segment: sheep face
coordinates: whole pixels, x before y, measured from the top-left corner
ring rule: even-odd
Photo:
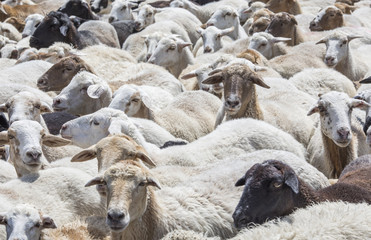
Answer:
[[[277,160],[268,160],[260,164],[256,164],[251,167],[242,178],[236,182],[235,186],[245,186],[242,195],[233,215],[234,223],[236,227],[240,229],[252,223],[259,224],[271,219],[289,214],[295,209],[295,197],[299,192],[299,181],[293,169],[287,165]]]
[[[213,91],[213,87],[214,85],[210,85],[204,84],[201,82],[207,78],[209,73],[213,70],[212,67],[208,66],[204,66],[204,67],[199,68],[186,74],[181,77],[183,79],[189,79],[195,77],[197,78],[198,82],[199,89],[206,91],[211,93]],[[222,85],[222,83],[219,83],[215,85],[215,86],[216,90],[220,90],[217,86]],[[221,87],[221,91],[222,89],[223,91],[223,87]]]
[[[53,65],[50,69],[39,78],[37,82],[37,86],[40,90],[45,91],[60,91],[69,84],[75,75],[80,71],[89,70],[84,62],[81,58],[74,56],[70,56],[72,57],[67,57],[62,59],[57,63]]]
[[[154,186],[160,188],[160,186],[157,180],[151,176],[150,172],[140,162],[128,160],[117,163],[105,171],[103,177],[98,177],[93,179],[85,185],[90,186],[98,184],[104,184],[107,188],[107,215],[106,222],[113,232],[123,232],[131,222],[137,220],[144,215],[147,208],[148,188],[150,186]]]
[[[229,28],[233,26],[234,27],[238,26],[240,24],[239,21],[239,17],[237,11],[231,7],[225,6],[223,6],[223,7],[214,12],[210,19],[206,22],[206,26],[215,26],[216,28],[223,29]]]
[[[179,62],[180,56],[181,58],[181,53],[185,47],[193,45],[191,43],[185,42],[182,40],[176,37],[167,37],[169,38],[164,38],[159,41],[152,55],[149,59],[148,62],[154,64],[165,67],[169,67],[173,65],[175,61],[176,62]]]
[[[348,97],[345,93],[337,92],[331,92],[321,95],[317,103],[307,114],[310,115],[317,112],[320,114],[321,130],[323,134],[334,141],[334,143],[340,147],[347,147],[350,143],[352,139],[351,122],[351,116],[353,108],[365,109],[369,104],[364,101],[356,99],[352,99]]]
[[[138,91],[138,90],[135,86],[131,85],[125,85],[119,88],[115,93],[109,107],[123,111],[130,117],[135,115],[140,109],[144,98],[144,102],[150,102],[150,100],[147,95],[143,92]]]
[[[11,240],[16,239],[40,239],[41,231],[47,228],[56,228],[54,221],[50,217],[46,215],[42,215],[36,208],[30,205],[22,204],[18,205],[9,211],[5,213],[0,213],[0,224],[5,225],[7,234],[7,239]]]
[[[311,22],[309,27],[311,31],[322,31],[334,29],[340,27],[344,25],[343,20],[343,14],[340,9],[334,6],[330,6],[321,10],[318,14]]]
[[[42,48],[46,48],[50,46],[56,42],[64,42],[71,43],[71,40],[68,35],[70,34],[71,29],[76,30],[67,15],[63,13],[59,12],[54,12],[52,11],[46,16],[36,29],[32,35],[30,39],[30,46],[38,49]]]
[[[95,75],[85,71],[84,71],[77,74],[71,81],[68,86],[63,89],[60,94],[53,99],[53,109],[56,111],[62,111],[67,112],[74,115],[82,115],[91,113],[96,111],[103,107],[108,106],[110,102],[112,97],[112,93],[110,88],[106,82]]]
[[[261,32],[265,31],[269,25],[271,21],[270,18],[265,17],[261,17],[252,23],[248,31],[249,36],[250,35],[253,35],[254,33]]]
[[[367,106],[365,123],[363,129],[364,133],[365,133],[367,138],[366,139],[367,144],[371,146],[371,127],[370,129],[371,123],[371,108]],[[368,103],[371,103],[371,90],[365,90],[365,91],[358,93],[357,96],[353,97],[356,99],[362,100]],[[370,80],[366,79],[361,82],[367,82]]]
[[[268,59],[270,59],[274,57],[273,48],[275,43],[283,41],[287,41],[291,40],[290,38],[274,37],[271,34],[263,32],[259,32],[261,33],[255,33],[252,37],[249,44],[249,49],[253,49],[259,52],[265,57]]]
[[[111,11],[109,15],[109,21],[110,23],[123,20],[133,20],[132,8],[137,6],[137,4],[124,0],[117,0],[113,2]]]
[[[72,143],[82,148],[86,148],[96,143],[103,138],[111,134],[121,133],[122,128],[130,129],[123,123],[129,122],[129,120],[125,113],[119,110],[108,108],[103,108],[92,114],[86,115],[72,120],[64,124],[61,129],[61,137],[71,140]]]
[[[204,31],[203,29],[199,29],[198,31],[201,35],[203,41],[204,53],[210,53],[215,52],[222,48],[222,37],[234,31],[234,27],[229,28],[222,30],[219,29],[213,26],[209,26],[211,27],[207,27]]]
[[[156,9],[149,5],[145,5],[141,7],[138,13],[137,17],[135,21],[135,29],[136,31],[140,31],[155,22],[155,18],[154,18],[156,11]]]
[[[96,13],[98,13],[102,10],[106,8],[107,8],[108,4],[109,1],[107,0],[93,0],[90,2],[91,6],[91,10]]]
[[[52,110],[48,104],[41,102],[39,98],[32,93],[28,92],[21,92],[8,99],[8,101],[4,104],[0,105],[0,111],[7,112],[9,117],[9,125],[16,121],[23,120],[35,120],[40,122],[40,114],[44,112],[51,112]]]
[[[98,19],[91,10],[89,4],[84,0],[69,0],[69,1],[65,3],[62,7],[58,9],[58,11],[66,14],[69,16],[75,16],[84,19],[96,20]]]
[[[297,24],[298,24],[294,16],[290,14],[286,13],[277,13],[272,17],[271,22],[265,31],[276,37],[290,37],[294,34],[292,34],[295,29]]]
[[[151,33],[153,34],[143,36],[143,38],[145,38],[144,42],[145,42],[147,48],[146,61],[148,61],[154,52],[156,48],[158,43],[161,39],[165,37],[165,35],[159,32],[154,32],[156,33]]]
[[[29,36],[33,34],[36,29],[42,21],[44,18],[42,15],[38,14],[31,14],[33,15],[29,15],[25,20],[25,26],[23,31],[22,32],[22,38],[28,37]]]

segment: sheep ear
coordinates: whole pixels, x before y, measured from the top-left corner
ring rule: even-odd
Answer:
[[[197,31],[197,33],[202,34],[204,30],[201,28],[199,28],[195,31]]]
[[[49,134],[45,134],[42,138],[42,143],[47,146],[52,147],[58,147],[67,145],[71,143],[70,140],[65,139],[60,137]]]
[[[68,26],[66,25],[62,25],[60,28],[60,32],[65,38],[67,36],[68,28]]]
[[[237,187],[245,185],[246,181],[245,176],[244,176],[238,180],[235,184],[236,188]]]
[[[147,183],[149,186],[153,186],[159,188],[157,189],[161,189],[161,185],[159,183],[155,178],[151,177],[147,177]]]
[[[242,12],[245,13],[251,13],[252,11],[251,7],[250,7],[246,9]],[[251,3],[251,2],[250,1],[250,3]]]
[[[221,33],[218,34],[218,36],[224,36],[234,31],[234,26],[231,27],[223,30],[222,29]]]
[[[42,228],[48,228],[53,229],[57,228],[57,227],[53,219],[50,217],[46,215],[45,214],[42,218]]]
[[[134,7],[137,7],[139,5],[136,3],[129,2],[128,5],[128,6],[130,9]]]
[[[146,154],[143,152],[138,152],[136,155],[136,157],[140,159],[144,162],[153,167],[156,167],[156,163]]]
[[[291,188],[295,194],[298,194],[299,192],[299,182],[297,177],[295,173],[291,171],[287,172],[285,172],[285,184]]]
[[[214,84],[221,83],[223,80],[222,72],[218,72],[218,73],[212,75],[207,78],[200,83],[204,84]]]
[[[40,111],[42,113],[53,112],[52,108],[47,104],[45,102],[41,102]]]
[[[183,80],[189,79],[195,77],[197,77],[197,75],[195,71],[192,71],[182,76],[181,79],[185,79]]]
[[[271,41],[274,43],[288,41],[292,40],[290,39],[292,38],[278,37],[274,37]]]
[[[78,153],[72,157],[71,162],[82,162],[90,160],[95,158],[97,154],[96,148],[95,145],[92,146],[87,149],[84,149],[84,150]]]
[[[307,116],[309,116],[315,113],[319,112],[319,110],[318,105],[316,105],[312,107],[307,114]]]
[[[0,213],[0,225],[6,225],[6,213],[4,212],[5,213]]]
[[[368,103],[362,100],[355,99],[351,99],[350,106],[353,108],[358,108],[363,110],[367,110],[368,107],[371,107],[371,105]]]
[[[93,84],[95,85],[90,85],[87,90],[87,93],[89,97],[93,99],[97,99],[101,97],[104,93],[106,89],[102,84]]]
[[[0,4],[0,10],[3,14],[8,15],[8,14],[4,8],[3,4],[1,2]]]
[[[86,182],[85,187],[89,187],[95,185],[102,184],[106,185],[106,184],[102,176],[98,176],[92,179],[87,183]]]
[[[356,99],[366,101],[366,99],[364,95],[365,95],[364,92],[361,92],[359,93],[355,96],[352,98]]]
[[[4,132],[0,132],[0,145],[2,145],[9,144],[8,133],[8,131],[2,131]]]
[[[359,83],[364,84],[366,84],[371,83],[371,76],[367,78],[360,81]],[[1,110],[1,104],[0,106],[0,112]]]
[[[110,125],[108,129],[109,134],[114,135],[121,135],[123,133],[122,130],[122,121],[118,120],[113,120]]]
[[[268,89],[271,87],[269,86],[265,83],[261,77],[256,74],[255,75],[254,73],[250,75],[250,80],[255,84]]]
[[[7,112],[8,109],[7,108],[5,103],[4,103],[0,105],[0,112]]]
[[[348,41],[349,43],[350,41],[358,38],[362,38],[362,36],[353,35],[349,35],[348,37],[347,35]]]
[[[321,43],[326,44],[327,40],[328,39],[324,38],[320,40],[315,44],[323,44]]]
[[[298,25],[298,22],[297,21],[293,15],[290,15],[291,19],[291,23],[292,22],[296,25]]]
[[[192,46],[192,43],[186,42],[177,42],[177,45],[180,52],[183,48],[190,46]]]
[[[200,26],[202,29],[206,29],[207,28],[207,24],[205,24],[207,23],[203,24]]]

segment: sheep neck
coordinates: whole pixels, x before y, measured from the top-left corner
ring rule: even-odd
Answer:
[[[127,228],[120,234],[116,234],[112,233],[112,240],[117,240],[138,239],[145,240],[160,239],[169,232],[175,228],[175,226],[172,226],[170,221],[168,221],[169,217],[164,213],[160,204],[159,205],[153,190],[147,187],[147,207],[145,212],[142,217],[131,222]]]
[[[227,120],[237,119],[242,118],[251,118],[260,120],[264,120],[264,119],[260,106],[258,102],[255,86],[256,85],[252,85],[251,89],[247,92],[245,99],[242,103],[240,109],[236,114],[232,115],[227,115]]]
[[[334,178],[338,178],[340,175],[345,166],[351,161],[357,157],[355,152],[354,149],[354,142],[353,138],[348,146],[343,148],[338,146],[334,143],[332,139],[329,138],[322,133],[323,144],[324,146],[324,151],[325,161],[331,162],[332,166],[331,175],[330,177]]]
[[[319,202],[322,200],[320,196],[317,191],[303,181],[299,178],[299,193],[295,195],[294,196],[294,208],[304,208],[310,204]]]
[[[193,3],[189,1],[187,1],[186,6],[185,6],[188,11],[189,11],[200,19],[201,17],[202,19],[202,11],[201,7],[196,5]],[[206,21],[202,21],[202,23],[206,22],[208,19],[204,20]]]
[[[338,63],[335,67],[336,70],[343,74],[347,77],[353,81],[358,81],[357,77],[354,69],[355,69],[353,58],[353,57],[348,45],[348,50],[346,54],[346,57]]]
[[[183,48],[180,54],[180,56],[178,61],[174,61],[172,65],[168,67],[168,71],[173,74],[176,78],[178,78],[182,71],[189,65],[194,64],[194,59],[191,52],[189,48],[185,47],[186,48]]]

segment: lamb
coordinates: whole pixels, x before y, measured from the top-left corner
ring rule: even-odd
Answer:
[[[117,0],[112,3],[112,6],[108,21],[111,23],[116,21],[127,20],[134,20],[134,18],[132,12],[132,8],[137,6],[137,4],[130,2],[122,0]]]
[[[234,40],[224,35],[226,35],[234,30],[234,27],[229,28],[221,30],[213,26],[209,26],[211,27],[207,27],[204,31],[203,29],[198,29],[198,31],[201,35],[203,44],[203,48],[199,48],[196,52],[194,49],[195,56],[200,55],[198,52],[209,53],[215,52],[222,48],[226,43],[230,43]]]
[[[125,112],[129,117],[139,117],[144,118],[150,113],[145,113],[146,109],[147,110],[157,111],[166,107],[172,101],[174,97],[168,92],[158,87],[148,86],[145,85],[139,86],[131,84],[126,84],[119,88],[113,95],[113,99],[108,107],[121,110]]]
[[[317,42],[318,45],[322,43],[326,44],[326,54],[324,60],[327,66],[331,67],[343,74],[347,77],[353,81],[359,81],[364,77],[368,70],[366,65],[358,59],[353,59],[352,51],[349,46],[349,42],[355,39],[360,37],[356,36],[347,35],[341,32],[335,32]]]
[[[25,25],[24,29],[22,33],[22,38],[24,38],[32,35],[38,26],[42,21],[44,18],[45,17],[40,14],[30,14],[25,20]]]
[[[271,22],[267,28],[266,31],[276,37],[282,37],[291,38],[291,41],[287,43],[290,47],[291,46],[297,45],[305,41],[304,40],[303,35],[301,31],[298,27],[297,24],[298,24],[294,16],[290,14],[286,13],[277,13],[272,17]]]
[[[287,53],[288,49],[282,42],[288,41],[292,40],[290,38],[280,37],[275,37],[268,33],[264,32],[257,32],[259,33],[254,33],[252,37],[251,38],[250,43],[248,47],[249,49],[253,49],[259,51],[262,55],[268,59],[271,59],[277,56],[284,55]]]
[[[78,115],[83,115],[91,113],[96,111],[101,108],[108,106],[111,101],[112,97],[112,92],[108,84],[104,80],[89,72],[84,71],[75,75],[69,84],[60,93],[60,94],[53,99],[53,109],[56,111],[62,111],[67,112],[71,114]]]
[[[241,27],[237,11],[233,8],[229,6],[221,6],[221,7],[217,9],[206,23],[206,26],[214,26],[220,29],[224,29],[232,27],[234,27],[234,31],[228,34],[228,36],[232,38],[234,40],[247,37],[247,35],[243,28]]]
[[[308,116],[316,113],[320,113],[320,128],[317,132],[319,133],[313,137],[310,144],[313,148],[309,162],[326,175],[331,178],[339,177],[344,167],[359,156],[369,153],[369,149],[366,145],[365,136],[362,130],[362,126],[357,119],[361,115],[359,111],[353,111],[353,120],[351,116],[353,109],[357,108],[364,109],[370,105],[363,100],[353,99],[344,93],[332,91],[325,94],[321,95],[318,101],[308,112]],[[319,152],[320,146],[318,146],[321,137],[322,139],[323,150]]]
[[[336,184],[330,186],[316,191],[306,184],[297,176],[292,168],[283,162],[275,160],[269,160],[260,164],[256,164],[246,172],[246,174],[235,183],[236,187],[245,185],[244,190],[239,203],[233,215],[235,225],[239,228],[243,227],[250,223],[260,224],[267,220],[290,214],[297,208],[304,208],[310,204],[326,201],[336,201],[340,200],[354,203],[371,202],[371,190],[360,187],[355,183],[342,177]],[[369,184],[370,180],[369,176],[361,178],[365,176],[359,176],[359,180]],[[271,199],[275,199],[275,205],[271,204]],[[267,191],[271,188],[277,189],[275,191]]]
[[[195,141],[184,146],[175,146],[160,150],[147,142],[132,121],[126,117],[125,113],[112,109],[101,109],[95,113],[78,118],[66,123],[61,131],[61,136],[69,139],[74,144],[85,147],[91,146],[109,134],[125,134],[131,137],[138,143],[142,145],[149,154],[152,159],[157,163],[165,161],[168,165],[175,164],[189,166],[202,165],[222,159],[225,157],[237,155],[244,152],[249,152],[261,149],[268,149],[285,150],[291,152],[305,160],[305,151],[302,145],[297,142],[292,136],[264,122],[252,119],[242,119],[230,121],[224,123],[214,131]],[[200,151],[199,148],[206,149],[212,149],[209,151]],[[90,125],[89,122],[95,122],[99,125]],[[202,163],[199,159],[203,159]]]
[[[79,49],[85,48],[85,47],[102,43],[108,46],[119,48],[119,43],[115,29],[107,23],[100,21],[89,21],[82,24],[77,30],[66,14],[52,11],[46,16],[37,28],[30,39],[30,46],[39,49],[43,47],[48,47],[55,42],[65,42],[70,44]],[[51,28],[52,23],[58,22],[58,28]]]
[[[94,14],[91,9],[88,3],[84,0],[67,0],[64,5],[59,8],[58,11],[66,14],[69,16],[73,16],[86,20],[97,20],[100,18]]]
[[[193,56],[189,48],[185,48],[193,44],[189,42],[185,42],[180,38],[173,36],[169,36],[171,37],[166,37],[160,40],[156,48],[151,56],[148,61],[150,63],[162,66],[167,68],[177,79],[184,68],[185,69],[189,64],[193,64],[194,62]]]
[[[288,80],[292,83],[301,91],[305,92],[312,96],[312,97],[317,98],[318,94],[319,93],[323,94],[332,91],[344,92],[350,97],[356,96],[356,90],[352,81],[340,73],[332,69],[324,69],[308,68],[296,74]]]
[[[5,37],[9,38],[11,40],[18,41],[22,39],[22,36],[18,31],[12,24],[8,23],[0,23],[0,34],[4,36]]]
[[[77,169],[69,168],[52,168],[41,171],[37,174],[31,174],[18,179],[11,180],[1,185],[0,190],[0,197],[2,203],[0,207],[0,212],[8,211],[16,205],[26,202],[33,205],[42,212],[46,212],[53,216],[55,224],[59,226],[71,222],[80,217],[84,218],[95,214],[99,215],[104,213],[104,207],[100,204],[100,199],[95,190],[85,188],[80,184],[91,179],[91,176]],[[0,238],[6,239],[4,229],[0,229]]]
[[[47,162],[42,155],[42,150],[41,145],[45,145],[51,147],[57,147],[66,145],[70,143],[68,140],[45,133],[44,129],[38,122],[30,120],[19,120],[12,123],[7,131],[0,133],[0,144],[10,144],[9,159],[13,163],[18,176],[21,177],[31,173],[37,173],[42,167],[42,165],[47,165]]]

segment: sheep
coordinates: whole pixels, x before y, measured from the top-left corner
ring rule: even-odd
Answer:
[[[47,94],[39,90],[32,87],[27,86],[27,85],[12,83],[8,83],[6,84],[1,84],[0,93],[0,103],[2,103],[6,102],[9,98],[18,93],[22,91],[27,91],[33,93],[40,98],[40,100],[50,105],[51,106],[53,101],[51,97]]]
[[[261,17],[259,18],[247,26],[248,25],[243,25],[245,26],[244,28],[246,32],[247,32],[249,36],[253,35],[255,33],[260,32],[264,32],[267,28],[271,22],[271,19],[267,17]]]
[[[110,12],[108,21],[111,23],[116,21],[127,20],[134,20],[134,18],[132,12],[132,8],[137,6],[137,4],[130,2],[122,0],[117,0],[112,3],[112,7]]]
[[[272,17],[271,22],[267,28],[266,31],[276,37],[282,37],[291,38],[291,41],[287,43],[290,46],[298,45],[300,43],[304,42],[303,34],[296,24],[298,24],[294,16],[290,14],[286,13],[277,13]]]
[[[22,39],[22,36],[18,31],[12,24],[8,23],[0,23],[0,34],[4,36],[5,37],[9,38],[11,40],[18,41]]]
[[[13,163],[18,176],[21,177],[31,173],[37,173],[42,167],[42,165],[48,165],[45,159],[42,155],[42,150],[41,145],[45,145],[51,147],[57,147],[66,145],[70,143],[68,140],[45,133],[44,129],[38,122],[30,120],[19,120],[11,124],[7,132],[1,132],[1,144],[10,144],[9,158]]]
[[[119,48],[119,43],[115,29],[107,23],[100,21],[89,21],[82,24],[77,31],[76,29],[71,21],[65,13],[51,11],[42,21],[33,34],[30,39],[30,46],[39,49],[43,47],[48,47],[54,43],[60,41],[68,43],[79,49],[85,48],[85,47],[102,43],[110,46]],[[59,28],[53,28],[50,27],[54,22],[58,22]]]
[[[292,40],[290,38],[280,37],[275,37],[268,33],[262,32],[257,32],[259,33],[254,33],[252,37],[251,38],[250,43],[248,47],[249,49],[253,49],[259,51],[262,55],[268,59],[271,59],[277,56],[281,55],[285,55],[287,52],[287,48],[282,42],[288,41]]]
[[[323,94],[332,91],[344,92],[350,97],[356,96],[356,90],[351,80],[340,73],[332,69],[324,69],[308,68],[296,74],[288,80],[292,83],[300,90],[307,93],[316,99],[319,93]]]
[[[165,160],[169,164],[178,164],[186,166],[192,166],[204,164],[222,159],[227,156],[237,155],[243,152],[249,152],[260,149],[273,149],[290,151],[304,159],[305,157],[305,151],[302,145],[297,142],[292,136],[264,122],[252,119],[242,119],[230,121],[224,123],[214,131],[195,141],[184,146],[176,146],[160,150],[145,140],[139,130],[131,120],[126,117],[125,113],[112,109],[101,109],[95,113],[78,118],[64,124],[61,131],[61,136],[70,140],[74,144],[85,148],[96,143],[101,139],[109,134],[125,134],[131,137],[137,142],[143,146],[150,156],[156,162],[160,162]],[[206,149],[212,149],[209,151],[200,151],[199,148]],[[89,122],[97,123],[99,125],[91,124],[90,126]],[[202,163],[198,159],[203,159]],[[228,141],[225,137],[228,136]]]
[[[31,14],[38,13],[42,14],[43,9],[41,9],[39,5],[30,5],[32,6],[26,5],[19,5],[14,7],[0,3],[0,7],[1,11],[0,16],[0,21],[3,21],[10,17],[15,17],[20,19],[23,20],[29,15]]]
[[[320,146],[314,147],[313,151],[314,157],[309,158],[309,162],[316,167],[327,176],[333,178],[339,177],[341,172],[347,164],[354,160],[358,156],[364,155],[369,152],[369,149],[365,142],[365,136],[362,130],[362,126],[356,118],[360,118],[357,116],[362,116],[359,111],[353,110],[353,119],[351,118],[352,110],[356,108],[364,109],[370,105],[366,102],[358,99],[353,99],[344,93],[332,91],[325,94],[321,95],[318,101],[308,112],[308,116],[309,116],[315,113],[320,113],[320,127],[317,132],[321,134],[314,135],[311,141],[314,144],[320,144],[320,137],[322,140],[323,150],[319,151]],[[317,158],[315,154],[321,154]]]
[[[311,31],[320,31],[329,30],[344,26],[344,23],[343,14],[340,9],[339,9],[335,6],[328,6],[320,11],[316,17],[310,22],[310,26],[309,27]]]
[[[5,45],[10,44],[16,44],[16,41],[10,40],[9,38],[2,36],[0,36],[0,49],[4,47]]]
[[[234,213],[233,214],[234,222],[237,228],[243,227],[250,223],[260,224],[268,220],[287,215],[291,213],[297,208],[304,208],[310,204],[326,201],[336,201],[341,200],[353,203],[371,202],[371,191],[367,189],[360,187],[355,183],[345,178],[340,179],[336,184],[330,186],[316,191],[305,183],[296,174],[290,166],[280,161],[274,160],[268,160],[260,164],[256,164],[247,171],[245,175],[236,182],[236,187],[245,185],[243,193]],[[369,176],[364,179],[364,175],[357,178],[366,183],[370,183]],[[275,199],[275,204],[271,204],[271,199]],[[276,191],[271,191],[272,187]]]
[[[265,8],[265,4],[261,2],[253,2],[247,7],[241,7],[239,10],[239,15],[241,24],[243,24],[245,23],[247,19],[251,18],[255,12],[261,9]]]
[[[114,92],[112,101],[108,107],[118,109],[123,111],[130,117],[139,117],[144,118],[149,115],[144,112],[147,110],[157,111],[166,107],[172,101],[174,97],[168,92],[158,87],[148,86],[145,85],[139,86],[131,84],[126,84],[121,87],[116,91]]]
[[[230,43],[234,40],[224,35],[226,35],[234,30],[234,27],[229,28],[221,30],[213,26],[209,26],[211,27],[207,27],[204,31],[203,29],[198,29],[198,31],[202,37],[203,47],[198,50],[195,55],[197,56],[198,51],[205,53],[210,53],[215,52],[222,48],[225,43]]]
[[[342,11],[343,14],[351,14],[355,9],[356,11],[357,7],[349,5],[345,3],[339,2],[337,2],[333,5],[338,8]]]
[[[145,4],[140,6],[137,16],[134,22],[136,31],[140,31],[147,27],[155,22],[155,18],[154,17],[157,12],[157,9],[153,8],[152,6],[148,4]]]
[[[68,0],[65,4],[58,9],[58,11],[67,14],[68,16],[72,16],[72,15],[83,19],[90,20],[97,20],[100,18],[94,14],[91,9],[88,3],[84,0]]]
[[[220,29],[224,29],[229,28],[233,26],[235,30],[227,35],[232,38],[234,40],[247,37],[247,35],[243,28],[241,27],[237,11],[233,8],[229,6],[221,6],[221,7],[217,9],[206,23],[206,26],[214,26]]]
[[[370,15],[370,12],[369,7],[362,7],[360,8],[355,10],[352,14],[352,16],[356,17],[361,23],[364,26],[368,28],[370,28],[371,27],[369,13]]]
[[[90,2],[91,8],[92,11],[96,13],[103,14],[108,14],[111,10],[112,6],[112,2],[115,0],[106,0],[108,1],[102,0],[94,0]]]
[[[154,64],[162,66],[166,68],[177,78],[178,78],[182,70],[187,67],[187,65],[194,63],[193,55],[188,47],[193,44],[189,42],[185,42],[180,38],[173,36],[169,36],[171,37],[166,37],[160,40],[152,55],[148,60],[148,62]]]
[[[0,82],[3,84],[12,83],[23,84],[27,85],[31,87],[36,87],[36,80],[50,68],[53,65],[49,63],[44,61],[36,60],[36,61],[21,63],[7,69],[0,71]]]
[[[44,18],[44,16],[40,14],[30,14],[25,20],[25,24],[24,29],[22,32],[22,38],[24,38],[32,35],[38,26],[42,21]]]
[[[53,107],[54,111],[62,111],[67,112],[71,114],[78,115],[83,115],[88,114],[94,112],[100,108],[108,106],[112,98],[112,92],[108,84],[102,79],[91,73],[83,71],[74,76],[70,83],[60,92],[60,94],[53,99]]]
[[[139,31],[136,30],[136,25],[135,21],[131,20],[122,20],[124,21],[119,21],[111,23],[111,24],[115,29],[117,33],[120,46],[123,46],[123,44],[130,35]]]
[[[3,22],[6,23],[13,25],[18,31],[18,32],[22,32],[23,31],[25,26],[25,22],[14,17],[9,17],[11,18],[8,18]]]
[[[277,13],[282,12],[286,12],[293,15],[297,15],[302,13],[299,1],[295,0],[288,0],[284,1],[276,0],[269,0],[266,5],[265,7],[272,11],[273,12]]]
[[[343,74],[347,77],[353,81],[358,81],[362,79],[367,72],[367,66],[362,62],[358,59],[353,59],[352,51],[349,46],[349,42],[355,39],[360,37],[358,36],[346,35],[345,33],[339,32],[335,32],[317,42],[316,44],[326,44],[326,54],[324,58],[326,65],[333,68]]]
[[[87,189],[82,186],[82,183],[86,182],[92,177],[79,169],[67,168],[51,168],[39,172],[38,174],[30,174],[21,178],[8,181],[0,186],[0,197],[2,203],[0,207],[0,212],[8,211],[16,205],[26,202],[33,205],[42,212],[46,212],[53,216],[54,222],[58,226],[71,222],[80,217],[83,218],[95,214],[99,215],[104,213],[104,207],[101,205],[99,197],[93,189]],[[4,229],[0,229],[0,238],[6,239]]]

